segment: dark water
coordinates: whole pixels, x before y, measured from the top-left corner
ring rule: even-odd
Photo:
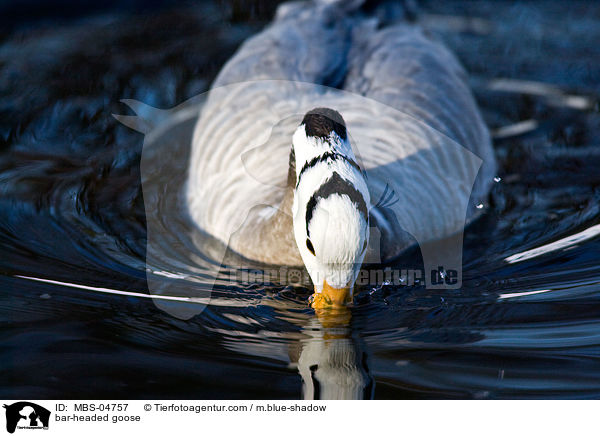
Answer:
[[[302,396],[301,367],[336,349],[347,357],[350,374],[377,398],[600,398],[600,240],[596,226],[600,225],[600,113],[600,5],[584,2],[428,2],[419,5],[418,20],[454,50],[471,74],[471,84],[493,135],[500,171],[483,218],[465,231],[464,284],[461,290],[433,291],[416,286],[362,288],[352,312],[351,325],[326,343],[306,301],[310,290],[267,286],[220,285],[213,294],[214,302],[189,320],[171,316],[147,298],[98,292],[99,288],[147,294],[146,271],[167,283],[164,272],[218,274],[213,265],[190,247],[188,236],[182,236],[183,212],[160,195],[180,188],[181,180],[155,180],[163,189],[143,196],[140,169],[143,136],[119,124],[110,114],[131,112],[118,100],[129,97],[160,108],[170,108],[203,91],[239,43],[267,23],[273,8],[250,3],[243,9],[236,2],[135,10],[108,9],[77,11],[66,19],[14,20],[1,35],[0,53],[0,290],[0,398],[298,398]],[[146,221],[166,216],[166,236],[181,243],[157,265],[146,265]],[[544,246],[547,252],[518,260],[514,255]],[[26,279],[22,276],[88,286],[84,289]],[[173,162],[184,160],[187,151],[182,144],[174,148]],[[321,384],[336,379],[334,364],[321,375]],[[206,289],[191,279],[187,291],[201,295]]]

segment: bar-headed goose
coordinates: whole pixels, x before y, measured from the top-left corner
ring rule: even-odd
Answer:
[[[450,264],[461,264],[462,229],[476,214],[491,185],[495,166],[489,135],[466,81],[465,72],[451,53],[401,17],[387,23],[364,11],[359,2],[297,2],[281,5],[272,24],[244,43],[221,70],[203,107],[194,134],[187,189],[187,202],[191,217],[200,229],[215,237],[244,258],[275,265],[305,265],[314,285],[313,307],[340,306],[351,300],[353,286],[367,252],[379,261],[388,261],[416,243],[420,244],[425,264],[437,269],[440,250],[429,247],[427,243],[454,235],[460,236],[449,250]]]

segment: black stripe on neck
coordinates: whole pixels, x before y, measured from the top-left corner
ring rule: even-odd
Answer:
[[[318,202],[321,199],[325,199],[335,194],[342,195],[347,195],[363,216],[366,222],[368,222],[368,209],[365,201],[361,193],[356,189],[352,183],[342,178],[337,172],[333,172],[332,176],[326,180],[312,196],[307,204],[306,211],[306,224],[307,236],[309,236],[309,225]]]
[[[363,172],[361,167],[352,159],[346,156],[336,152],[328,151],[324,153],[313,158],[305,163],[301,169],[300,173],[298,175],[298,180],[296,184],[296,189],[300,182],[302,176],[304,172],[320,163],[328,160],[335,161],[339,159],[344,160],[361,173]]]

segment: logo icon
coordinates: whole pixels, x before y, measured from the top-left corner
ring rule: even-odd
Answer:
[[[22,401],[7,405],[2,405],[6,410],[6,428],[9,433],[14,433],[16,428],[23,429],[48,429],[49,421],[51,412],[43,407],[31,402]]]

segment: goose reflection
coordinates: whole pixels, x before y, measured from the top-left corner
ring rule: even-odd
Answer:
[[[338,313],[317,313],[317,317],[311,317],[303,328],[304,338],[300,340],[297,367],[303,381],[303,399],[373,399],[375,383],[369,370],[367,350],[358,332],[353,329],[350,323],[351,312],[346,308]]]

